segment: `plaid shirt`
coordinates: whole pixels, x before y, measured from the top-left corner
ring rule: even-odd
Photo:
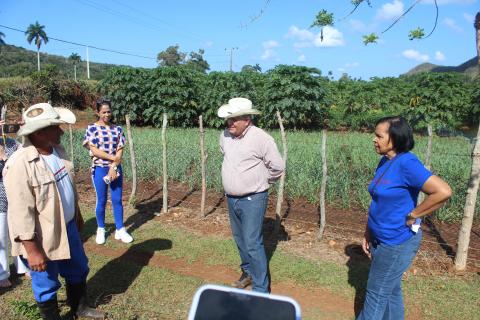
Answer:
[[[107,126],[103,126],[92,123],[94,124],[89,124],[86,130],[83,143],[84,146],[91,145],[102,151],[103,151],[111,155],[115,155],[116,151],[124,147],[126,140],[122,128],[119,126],[113,125]],[[105,167],[110,165],[111,161],[95,157],[90,150],[90,156],[92,156],[92,167],[97,166]]]

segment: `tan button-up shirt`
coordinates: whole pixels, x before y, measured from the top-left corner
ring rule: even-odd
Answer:
[[[252,125],[247,127],[241,136],[237,137],[232,136],[227,129],[220,134],[220,147],[224,157],[221,170],[223,187],[226,194],[236,196],[241,196],[264,191],[268,189],[270,185],[282,175],[285,165],[274,140],[271,136],[261,129]]]
[[[8,218],[9,232],[12,244],[12,256],[22,255],[27,258],[27,253],[20,241],[29,240],[36,238],[48,259],[53,260],[70,259],[70,254],[65,221],[61,199],[53,174],[34,146],[27,141],[25,147],[20,149],[11,156],[5,165],[3,174],[8,203]],[[65,150],[58,145],[55,149],[62,160],[72,181],[74,181],[73,163],[67,159]],[[77,223],[81,218],[76,190],[74,186],[76,212],[75,217]]]

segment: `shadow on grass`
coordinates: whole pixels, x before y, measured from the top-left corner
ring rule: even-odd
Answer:
[[[368,277],[370,261],[363,251],[362,246],[357,244],[348,244],[345,248],[345,253],[349,258],[346,264],[348,268],[348,281],[349,285],[355,289],[355,293],[354,308],[355,316],[358,316],[363,307],[365,293]]]
[[[264,219],[263,226],[263,232],[265,251],[267,259],[267,263],[269,283],[271,284],[271,277],[269,265],[270,261],[274,254],[280,241],[286,241],[290,239],[283,225],[281,225],[278,234],[275,234],[274,229],[275,231],[275,218],[268,217]]]
[[[150,239],[143,242],[132,245],[126,252],[119,257],[110,261],[97,271],[93,277],[88,280],[89,296],[96,297],[95,306],[107,304],[111,301],[113,295],[124,294],[142,271],[143,267],[147,265],[156,251],[167,250],[172,247],[172,241],[165,239]]]

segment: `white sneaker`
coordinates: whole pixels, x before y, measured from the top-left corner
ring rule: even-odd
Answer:
[[[115,231],[115,238],[116,240],[120,240],[125,243],[129,243],[133,241],[133,237],[129,234],[126,231],[125,227],[123,227],[120,229]]]
[[[105,244],[105,229],[103,228],[97,228],[96,237],[96,243],[99,244]]]

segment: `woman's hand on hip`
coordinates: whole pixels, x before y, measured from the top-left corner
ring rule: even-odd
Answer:
[[[365,254],[370,258],[371,258],[370,245],[370,234],[368,230],[367,230],[364,235],[364,237],[362,241],[362,248]]]

